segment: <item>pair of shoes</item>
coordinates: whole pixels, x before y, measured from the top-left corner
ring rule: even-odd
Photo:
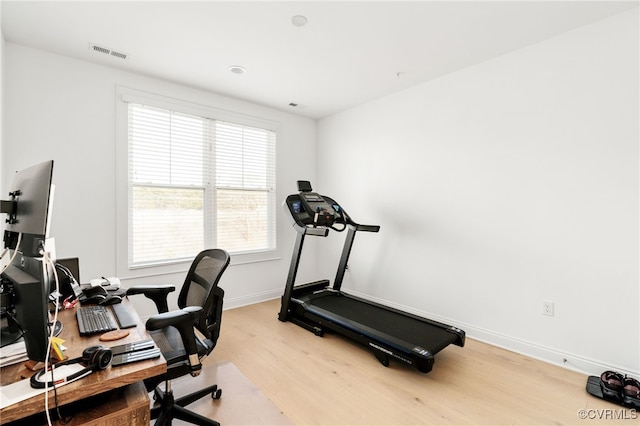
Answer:
[[[600,387],[604,397],[633,407],[640,408],[640,382],[634,378],[628,377],[616,372],[610,371],[606,371],[600,375]]]

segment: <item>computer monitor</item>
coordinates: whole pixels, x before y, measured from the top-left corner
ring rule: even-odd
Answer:
[[[17,171],[13,178],[9,194],[10,199],[2,200],[2,212],[7,214],[4,239],[4,248],[16,249],[17,235],[22,233],[20,251],[26,256],[38,257],[47,237],[52,203],[52,183],[53,161],[51,160]]]
[[[7,321],[7,330],[2,330],[1,336],[4,341],[8,336],[21,335],[24,339],[28,358],[34,361],[44,361],[48,355],[49,317],[48,306],[53,270],[43,256],[43,251],[48,231],[52,200],[52,183],[53,161],[47,161],[19,171],[14,175],[9,194],[10,199],[2,200],[1,211],[7,214],[4,238],[5,248],[12,249],[11,262],[2,272],[2,303],[0,311]]]

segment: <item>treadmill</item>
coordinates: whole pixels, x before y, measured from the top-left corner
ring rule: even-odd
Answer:
[[[413,366],[425,374],[432,370],[435,354],[451,344],[464,347],[465,332],[459,328],[408,313],[348,294],[340,290],[355,237],[357,232],[378,232],[380,227],[376,225],[364,225],[354,222],[343,208],[332,198],[314,193],[309,181],[298,181],[299,194],[288,195],[282,207],[290,213],[297,236],[284,293],[281,299],[281,309],[278,317],[282,322],[290,321],[320,336],[328,330],[341,334],[370,348],[378,360],[385,366],[389,366],[390,360],[394,359]],[[333,287],[327,279],[299,285],[294,285],[304,242],[306,236],[327,237],[330,231],[347,232]]]

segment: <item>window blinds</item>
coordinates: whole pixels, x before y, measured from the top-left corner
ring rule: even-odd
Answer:
[[[133,267],[192,259],[204,247],[220,247],[232,253],[259,251],[275,249],[275,131],[222,121],[129,102],[128,110],[129,170],[129,216],[128,227],[129,266]]]
[[[216,203],[216,222],[218,226],[218,242],[221,247],[226,247],[229,252],[243,252],[273,249],[275,245],[275,131],[251,127],[220,121],[215,123],[215,153],[217,198]]]

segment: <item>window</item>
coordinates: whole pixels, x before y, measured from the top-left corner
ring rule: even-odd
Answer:
[[[233,254],[262,252],[274,250],[276,245],[275,214],[275,153],[276,133],[274,129],[216,118],[215,113],[205,114],[201,111],[196,114],[150,105],[125,98],[129,101],[127,106],[128,174],[128,267],[133,268],[191,260],[199,251],[208,247],[220,247]]]

